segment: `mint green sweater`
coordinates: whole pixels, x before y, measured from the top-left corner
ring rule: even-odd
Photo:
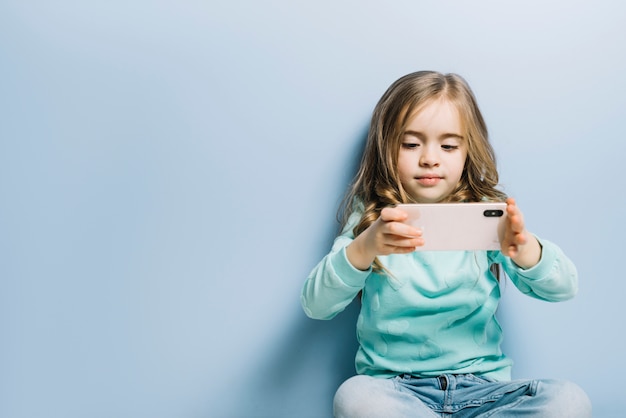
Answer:
[[[361,215],[355,212],[341,234],[337,237],[331,250],[311,272],[304,285],[301,298],[303,309],[309,317],[317,319],[331,319],[340,312],[362,291],[360,312],[357,323],[357,336],[360,345],[355,359],[357,373],[383,377],[389,377],[405,373],[423,377],[435,376],[447,373],[462,374],[471,373],[495,380],[510,380],[512,361],[501,352],[502,331],[495,315],[500,298],[500,285],[489,269],[491,263],[499,263],[515,285],[523,293],[545,301],[562,301],[573,297],[577,291],[577,273],[574,265],[555,244],[541,239],[542,253],[540,263],[529,269],[522,269],[498,251],[442,251],[416,252],[406,255],[380,256],[379,260],[391,272],[392,276],[370,270],[361,271],[353,267],[346,257],[345,248],[354,238],[352,230]]]

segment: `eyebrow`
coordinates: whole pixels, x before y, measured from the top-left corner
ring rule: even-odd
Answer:
[[[441,135],[440,135],[438,139],[443,140],[441,139],[446,139],[450,138],[462,140],[465,138],[461,135],[456,133],[445,133]],[[404,135],[410,135],[414,136],[418,138],[422,138],[425,136],[423,133],[416,131],[408,130],[404,132]]]

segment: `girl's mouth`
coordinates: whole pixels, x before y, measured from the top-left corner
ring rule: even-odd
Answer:
[[[425,186],[434,186],[438,184],[442,179],[441,177],[437,176],[420,176],[422,177],[417,177],[416,179],[420,185]]]

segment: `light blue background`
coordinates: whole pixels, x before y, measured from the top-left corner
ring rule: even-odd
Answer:
[[[626,8],[620,1],[265,1],[0,1],[0,416],[8,418],[68,417],[329,417],[331,398],[338,384],[353,373],[355,305],[330,323],[306,319],[299,305],[299,292],[307,273],[328,250],[336,231],[335,210],[355,170],[372,108],[391,81],[418,68],[458,72],[471,82],[490,128],[505,191],[518,199],[531,230],[560,244],[580,268],[580,294],[574,301],[551,305],[522,297],[509,282],[500,311],[509,354],[516,360],[515,376],[572,378],[587,390],[595,405],[596,417],[618,416],[617,404],[624,401],[624,277],[624,129],[626,102]]]

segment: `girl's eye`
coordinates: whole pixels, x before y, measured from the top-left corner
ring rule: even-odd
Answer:
[[[442,149],[443,149],[447,151],[455,150],[459,148],[459,146],[458,145],[454,145],[444,144],[443,146],[442,144]]]
[[[418,147],[420,145],[416,143],[403,143],[402,146],[405,149],[414,149]]]

